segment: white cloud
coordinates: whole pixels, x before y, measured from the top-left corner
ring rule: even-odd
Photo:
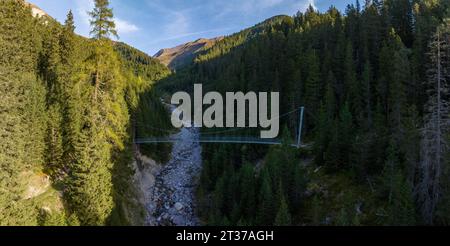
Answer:
[[[229,0],[219,4],[220,8],[216,8],[220,11],[215,15],[215,19],[220,19],[226,16],[233,15],[237,13],[244,15],[254,15],[266,11],[271,8],[275,8],[288,9],[294,11],[293,13],[299,10],[304,11],[311,5],[316,8],[315,4],[315,0]],[[289,14],[288,12],[283,14]]]
[[[90,25],[90,17],[88,13],[90,11],[94,8],[95,5],[93,0],[78,0],[77,2],[76,0],[77,6],[77,10],[78,14],[81,18],[82,22],[86,25]]]
[[[273,7],[279,5],[284,4],[288,6],[293,6],[294,10],[295,10],[305,11],[310,5],[314,8],[317,9],[315,4],[315,0],[261,0],[254,2],[254,0],[250,0],[249,3],[250,3],[254,6],[259,6],[260,9],[264,9]]]
[[[193,8],[178,9],[167,7],[164,1],[156,0],[147,0],[146,2],[149,7],[153,10],[158,12],[164,15],[165,22],[163,30],[162,36],[167,37],[167,40],[176,39],[175,37],[185,36],[187,34],[192,32],[191,27],[191,21],[190,17],[193,12],[202,6],[192,7]]]
[[[268,17],[278,14],[294,14],[299,10],[303,12],[308,8],[310,4],[315,7],[315,0],[219,0],[205,1],[200,5],[194,5],[178,4],[180,0],[145,0],[148,8],[157,13],[161,26],[156,27],[159,31],[156,39],[152,39],[150,45],[160,44],[170,41],[172,44],[175,41],[180,42],[190,37],[198,36],[208,34],[225,32],[229,30],[239,29],[235,26],[240,24],[233,19],[243,20],[250,20],[242,24],[241,29],[251,25],[251,21],[260,16]],[[214,23],[217,28],[206,28],[211,26],[207,24],[198,24],[200,16],[204,22],[209,22]],[[229,28],[230,24],[235,28]],[[200,30],[199,27],[205,28]]]
[[[251,12],[263,10],[269,8],[274,7],[283,3],[287,1],[285,0],[246,0],[248,1],[244,1],[240,4],[234,4],[230,5],[231,9],[232,9],[245,13],[251,13]]]
[[[123,20],[119,18],[115,18],[115,20],[116,28],[119,34],[123,34],[135,32],[141,30],[137,26],[125,20]]]
[[[248,0],[242,5],[238,5],[236,6],[241,6],[243,10],[247,11],[253,9],[264,9],[268,8],[273,7],[280,4],[284,2],[286,2],[286,0]]]
[[[315,0],[309,0],[305,1],[301,1],[296,5],[294,5],[298,10],[303,11],[304,11],[310,7],[308,6],[312,6],[315,9],[317,9],[315,2]]]
[[[181,35],[181,34],[185,33],[190,32],[190,22],[188,16],[184,13],[180,11],[175,11],[170,13],[171,17],[170,16],[171,21],[166,25],[165,29],[166,35],[171,36]]]
[[[153,44],[158,44],[162,42],[180,39],[183,38],[197,35],[208,34],[217,32],[221,32],[231,30],[236,28],[230,27],[226,27],[228,28],[221,28],[205,30],[194,32],[189,32],[181,33],[175,36],[171,36],[155,40],[152,42],[150,43]]]

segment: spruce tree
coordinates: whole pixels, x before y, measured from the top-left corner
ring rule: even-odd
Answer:
[[[346,48],[345,67],[345,89],[347,97],[347,101],[349,102],[349,106],[353,115],[355,115],[358,120],[361,120],[362,106],[362,94],[361,87],[356,75],[355,66],[355,60],[353,54],[354,50],[352,44],[349,42]]]
[[[372,103],[373,77],[373,72],[371,67],[370,62],[366,61],[363,71],[362,76],[362,82],[363,91],[362,89],[363,99],[363,105],[365,105],[364,113],[365,119],[365,125],[362,127],[366,127],[366,129],[370,129],[373,125],[373,111],[372,113],[373,107]]]
[[[320,70],[319,61],[315,50],[311,49],[308,53],[307,58],[308,69],[308,73],[307,78],[305,84],[305,92],[304,99],[307,111],[315,118],[316,114],[314,109],[318,108],[320,104],[320,87],[321,89],[320,80]]]
[[[391,20],[392,24],[396,31],[400,36],[402,40],[407,47],[411,47],[413,40],[413,17],[411,1],[387,0],[383,3],[389,8],[390,14],[392,19]]]
[[[74,21],[72,12],[70,10],[66,18],[65,23],[59,37],[60,49],[61,70],[60,71],[60,82],[62,85],[62,119],[64,123],[62,127],[63,141],[63,159],[64,165],[63,169],[67,172],[69,165],[74,162],[79,156],[76,150],[79,149],[79,138],[81,134],[83,109],[86,101],[81,98],[83,86],[73,78],[81,75],[80,69],[81,65],[80,57],[77,54],[81,52],[76,40]]]
[[[405,91],[411,80],[410,74],[411,74],[410,66],[408,57],[410,52],[405,48],[398,35],[391,33],[392,50],[394,51],[392,61],[393,59],[390,78],[393,80],[389,82],[388,102],[390,111],[388,114],[390,128],[395,139],[397,139],[398,145],[403,137],[404,128],[403,123],[408,106],[407,95]]]
[[[63,105],[64,97],[63,90],[64,88],[61,79],[61,58],[60,51],[61,49],[59,39],[60,31],[60,27],[55,25],[49,24],[50,30],[44,37],[42,54],[43,58],[40,64],[40,73],[45,81],[46,82],[47,92],[48,117],[46,141],[46,168],[50,174],[55,175],[62,168],[63,154],[63,135],[62,131],[63,119]]]

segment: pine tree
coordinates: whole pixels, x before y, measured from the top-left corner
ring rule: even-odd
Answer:
[[[422,111],[427,98],[426,92],[423,81],[426,81],[426,66],[423,65],[430,62],[427,53],[429,42],[436,28],[439,24],[438,16],[432,13],[434,10],[436,4],[428,0],[426,1],[419,1],[415,3],[413,8],[415,23],[414,42],[412,52],[412,59],[411,63],[413,82],[411,95],[417,108]]]
[[[403,124],[403,120],[405,116],[405,112],[407,111],[407,95],[405,91],[411,80],[410,73],[411,75],[408,56],[409,52],[404,46],[400,39],[396,34],[392,33],[391,35],[394,54],[393,55],[393,60],[390,77],[393,81],[390,81],[389,89],[388,102],[390,111],[388,115],[390,127],[398,144],[403,137],[404,128]]]
[[[66,19],[63,28],[59,37],[60,46],[61,46],[60,50],[61,60],[62,66],[67,66],[62,70],[66,72],[67,72],[69,65],[73,65],[74,60],[75,56],[74,51],[77,47],[76,43],[75,42],[75,37],[74,30],[75,32],[74,18],[72,12],[73,11],[69,11],[66,17]]]
[[[371,67],[370,62],[366,61],[363,72],[362,76],[363,84],[362,83],[363,91],[363,105],[365,105],[365,109],[364,110],[366,119],[365,121],[365,125],[366,129],[370,129],[371,128],[373,124],[372,103],[372,90],[373,74]]]
[[[118,38],[118,35],[116,30],[116,26],[113,20],[114,15],[111,8],[109,8],[109,0],[95,0],[95,7],[93,11],[89,12],[91,19],[90,23],[93,28],[90,34],[94,36],[95,39],[100,40],[109,38],[112,35]]]
[[[330,74],[330,79],[326,90],[326,94],[325,101],[320,108],[318,119],[318,122],[316,123],[315,136],[315,144],[314,148],[315,156],[315,162],[320,166],[324,161],[324,153],[327,149],[331,137],[330,136],[334,131],[333,124],[335,117],[335,113],[336,103],[334,89],[332,84],[334,80],[333,74]]]
[[[43,49],[42,53],[44,58],[40,65],[40,73],[46,82],[47,88],[48,121],[47,125],[46,148],[46,168],[50,174],[55,175],[62,168],[63,154],[63,135],[62,131],[63,119],[63,106],[64,96],[63,92],[64,88],[61,79],[61,56],[60,51],[61,49],[59,40],[60,30],[59,26],[51,26],[49,23],[50,31],[44,38],[43,43]]]
[[[391,70],[393,66],[392,61],[392,55],[395,51],[388,45],[385,40],[380,51],[378,65],[379,63],[379,69],[378,73],[379,73],[378,79],[376,87],[376,98],[377,102],[381,107],[380,109],[382,114],[385,115],[390,111],[388,99],[389,91],[389,87],[390,81],[393,81],[392,76]]]
[[[48,116],[46,140],[46,168],[48,172],[53,175],[57,175],[63,168],[63,144],[62,127],[63,123],[62,114],[62,110],[60,104],[56,103],[49,106],[48,112]]]
[[[329,72],[328,77],[328,83],[326,89],[325,96],[324,100],[325,100],[327,119],[330,120],[334,118],[336,114],[337,102],[335,92],[335,88],[337,83],[334,75],[333,72]]]
[[[108,146],[104,144],[106,140],[98,126],[93,125],[82,134],[86,136],[82,143],[83,143],[79,158],[71,167],[69,174],[71,178],[67,181],[68,185],[68,196],[72,208],[77,214],[82,225],[104,225],[113,207],[111,184],[111,175],[110,170],[112,167],[110,163]],[[93,121],[89,124],[95,124]],[[95,141],[88,140],[95,139]]]
[[[346,97],[353,115],[357,116],[358,120],[361,120],[362,106],[362,94],[361,87],[356,77],[355,64],[353,53],[354,52],[352,44],[349,42],[346,49],[345,66],[345,89],[347,97]]]
[[[310,112],[314,119],[316,114],[314,113],[314,109],[318,108],[320,104],[320,87],[321,89],[320,80],[320,70],[319,61],[315,50],[310,50],[307,57],[308,71],[307,79],[305,83],[305,92],[304,99],[307,110],[307,112]]]
[[[62,84],[62,120],[64,123],[62,127],[63,141],[63,158],[64,166],[62,171],[67,172],[68,166],[79,158],[79,153],[77,153],[77,148],[79,151],[80,135],[81,135],[83,108],[86,101],[82,99],[82,85],[73,78],[80,75],[80,59],[77,55],[80,51],[76,41],[74,21],[72,12],[70,10],[66,18],[65,23],[59,37],[61,62],[60,81]]]
[[[397,33],[399,34],[403,42],[407,47],[411,47],[413,40],[413,17],[411,1],[387,0],[383,3],[389,8],[390,14],[392,17],[392,24]]]

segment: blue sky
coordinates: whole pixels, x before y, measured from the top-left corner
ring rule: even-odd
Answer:
[[[109,0],[114,10],[116,24],[121,41],[125,42],[151,55],[155,54],[159,49],[171,47],[201,38],[209,38],[231,34],[256,24],[266,19],[279,14],[294,15],[298,10],[303,11],[311,4],[321,11],[326,11],[331,4],[344,11],[346,5],[356,0]],[[93,0],[28,0],[41,8],[62,23],[70,8],[74,13],[77,33],[84,36],[89,36],[89,17],[86,13],[94,7]]]

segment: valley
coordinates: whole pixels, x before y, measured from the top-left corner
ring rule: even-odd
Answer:
[[[192,142],[199,137],[199,128],[182,128],[179,133],[175,133],[174,137],[181,140],[173,145],[169,161],[161,166],[159,171],[155,174],[155,184],[151,191],[151,200],[146,206],[149,216],[145,223],[152,226],[197,226],[201,225],[197,216],[196,195],[196,190],[202,166],[201,149],[201,144]]]

